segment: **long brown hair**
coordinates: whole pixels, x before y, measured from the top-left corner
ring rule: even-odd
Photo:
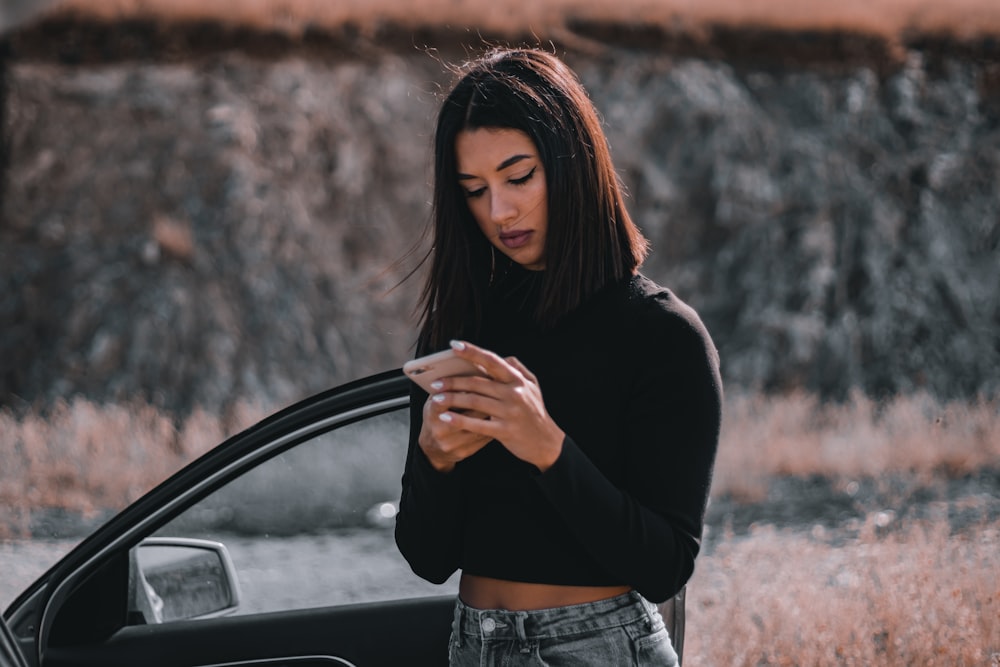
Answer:
[[[421,315],[420,348],[426,351],[444,348],[450,338],[475,336],[479,330],[494,257],[491,246],[474,221],[457,177],[455,141],[459,131],[486,128],[517,129],[527,134],[535,144],[544,167],[548,197],[547,237],[544,252],[545,269],[535,321],[547,329],[605,285],[633,273],[645,258],[649,245],[630,217],[624,205],[623,189],[614,168],[598,114],[575,73],[554,55],[535,49],[496,49],[458,69],[462,76],[441,105],[436,129],[431,264],[420,302]]]

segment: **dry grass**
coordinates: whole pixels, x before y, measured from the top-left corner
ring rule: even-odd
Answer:
[[[955,534],[947,518],[944,510],[932,523],[886,524],[882,512],[869,514],[856,539],[831,547],[822,528],[810,534],[762,525],[745,537],[716,536],[717,548],[701,558],[689,589],[687,665],[766,665],[969,665],[1000,667],[1000,523],[995,518]],[[1000,461],[1000,401],[940,403],[927,396],[898,397],[880,404],[858,394],[842,405],[824,404],[804,393],[781,397],[741,396],[728,400],[714,491],[754,500],[766,494],[768,480],[781,475],[821,475],[844,481],[900,471],[924,478],[965,474]]]
[[[207,3],[200,0],[65,0],[56,8],[111,21],[126,18],[150,18],[171,21],[202,20],[299,34],[308,28],[335,29],[349,24],[372,35],[385,24],[411,28],[439,27],[470,28],[492,34],[521,36],[527,32],[550,38],[566,30],[569,19],[628,24],[661,25],[679,32],[695,33],[709,26],[761,26],[782,30],[805,30],[862,32],[894,41],[909,33],[948,34],[963,40],[1000,32],[1000,3],[990,0],[840,0],[836,3],[817,0],[624,0],[609,2],[590,0],[551,0],[530,4],[517,0],[422,0],[419,12],[414,12],[412,3],[405,0],[360,0],[331,2],[327,0],[234,0],[224,3]]]
[[[747,538],[725,541],[714,554],[701,559],[689,589],[686,666],[808,665],[815,667],[851,665],[961,665],[995,667],[1000,661],[1000,525],[996,523],[962,535],[950,535],[946,523],[912,526],[907,530],[881,537],[873,520],[858,541],[834,548],[803,535],[764,528]]]
[[[1000,461],[1000,399],[942,403],[925,396],[900,397],[880,404],[858,394],[842,405],[824,404],[815,397],[798,392],[784,397],[734,396],[727,400],[713,492],[750,500],[761,499],[773,477],[821,475],[838,480],[876,477],[886,472],[903,472],[930,477],[936,474],[960,475]],[[100,406],[80,399],[58,405],[47,413],[16,417],[9,411],[0,411],[0,462],[0,507],[18,517],[34,508],[60,508],[85,513],[123,507],[189,461],[232,434],[261,418],[267,412],[260,406],[242,405],[224,418],[198,410],[180,422],[146,404]]]
[[[933,523],[886,524],[873,512],[855,537],[832,546],[823,530],[806,533],[765,526],[752,529],[749,535],[711,534],[712,548],[702,555],[689,589],[686,665],[707,665],[979,665],[995,667],[1000,661],[1000,526],[996,518],[954,534],[944,511]],[[848,480],[893,471],[930,475],[968,472],[1000,460],[1000,400],[944,404],[924,396],[899,398],[879,404],[858,395],[844,405],[827,405],[806,394],[779,397],[735,396],[728,400],[714,493],[756,497],[774,476],[819,474]],[[246,405],[224,420],[200,411],[178,424],[149,406],[97,406],[79,399],[47,414],[19,418],[0,411],[0,508],[7,508],[7,529],[19,530],[12,520],[36,507],[56,506],[81,511],[120,507],[226,436],[263,416],[263,409]]]
[[[779,397],[749,395],[730,397],[725,408],[722,436],[713,491],[756,501],[764,494],[769,478],[786,475],[802,476],[819,475],[844,480],[861,477],[869,478],[890,472],[910,473],[922,478],[937,474],[960,475],[1000,461],[1000,399],[942,403],[926,395],[901,396],[879,403],[856,392],[843,404],[823,403],[815,396],[801,392]]]
[[[264,416],[264,411],[257,406],[241,405],[223,419],[197,410],[179,425],[169,416],[146,404],[98,406],[81,398],[60,404],[43,414],[29,414],[18,419],[8,410],[0,411],[0,499],[0,536],[24,534],[30,510],[37,508],[61,508],[86,515],[105,510],[120,510],[184,465],[223,440],[226,436],[247,426]]]

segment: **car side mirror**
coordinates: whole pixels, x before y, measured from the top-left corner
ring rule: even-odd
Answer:
[[[239,608],[240,592],[237,575],[228,551],[223,544],[206,540],[186,538],[157,538],[144,539],[129,554],[129,624],[135,625],[214,617],[233,613]]]

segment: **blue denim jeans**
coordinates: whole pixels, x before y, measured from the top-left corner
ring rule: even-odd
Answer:
[[[678,661],[663,621],[655,605],[632,591],[616,597],[590,603],[532,611],[480,610],[469,607],[460,600],[456,602],[449,651],[450,667],[531,666],[535,667],[640,666],[675,667]]]

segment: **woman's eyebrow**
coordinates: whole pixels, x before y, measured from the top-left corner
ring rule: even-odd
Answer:
[[[524,154],[517,154],[506,159],[497,166],[496,171],[499,172],[523,160],[533,157],[532,155]],[[458,180],[468,180],[476,178],[476,176],[460,173],[456,175]]]
[[[514,164],[525,159],[529,159],[532,155],[522,154],[518,154],[504,160],[496,169],[497,172],[501,171]]]

